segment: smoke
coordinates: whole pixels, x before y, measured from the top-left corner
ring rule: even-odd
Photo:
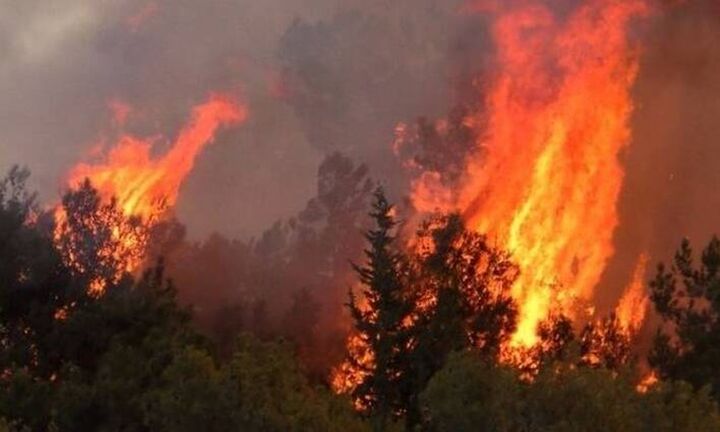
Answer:
[[[720,136],[720,17],[717,1],[692,1],[666,10],[652,21],[643,44],[644,48],[634,95],[636,105],[632,127],[633,139],[624,156],[626,174],[619,209],[621,223],[616,233],[616,253],[609,265],[598,293],[599,310],[611,308],[631,276],[638,257],[645,251],[650,255],[647,278],[653,277],[657,262],[669,263],[682,238],[689,237],[698,251],[704,247],[712,234],[720,233],[717,212],[720,207],[720,153],[717,148]]]
[[[250,126],[225,135],[202,159],[179,208],[180,216],[189,223],[192,232],[201,235],[213,229],[248,235],[264,228],[263,219],[275,218],[300,208],[312,192],[312,177],[322,155],[309,146],[298,131],[292,112],[283,104],[272,101],[266,89],[267,75],[275,67],[273,54],[277,41],[297,13],[312,17],[324,10],[320,1],[285,2],[282,8],[250,1],[134,1],[120,2],[68,1],[48,6],[38,1],[0,1],[0,27],[3,33],[3,54],[0,66],[0,90],[3,95],[0,112],[0,169],[15,163],[30,165],[36,186],[46,202],[54,201],[69,169],[112,129],[109,102],[118,100],[132,108],[125,129],[142,136],[161,134],[171,140],[193,105],[207,98],[210,91],[235,92],[247,99],[253,110]],[[286,178],[298,177],[306,180],[285,183],[276,174],[283,171]],[[271,201],[264,199],[269,193],[278,198]]]
[[[171,143],[192,108],[214,91],[232,92],[247,101],[251,115],[244,126],[223,133],[200,157],[182,189],[176,213],[194,241],[217,231],[236,242],[218,236],[192,247],[186,256],[207,260],[197,274],[185,277],[201,288],[206,274],[223,275],[211,283],[225,290],[217,302],[252,284],[270,289],[302,275],[303,285],[327,284],[305,282],[318,267],[298,260],[281,280],[260,279],[249,267],[235,270],[238,262],[255,263],[256,255],[275,238],[285,238],[301,216],[311,214],[320,194],[316,188],[318,168],[326,157],[339,150],[369,167],[369,176],[384,183],[396,198],[406,193],[410,181],[391,148],[396,123],[416,124],[417,117],[440,118],[464,103],[480,101],[485,76],[492,68],[493,49],[482,14],[459,14],[465,0],[285,0],[281,1],[223,0],[67,0],[50,4],[36,0],[0,0],[0,171],[15,163],[28,164],[41,199],[50,205],[57,201],[65,175],[103,139],[121,130],[142,136],[164,135]],[[644,52],[634,93],[633,141],[622,158],[626,173],[619,210],[621,224],[615,235],[615,252],[597,292],[599,313],[614,307],[642,252],[648,252],[651,264],[668,258],[682,237],[689,236],[698,247],[717,229],[716,211],[720,206],[720,156],[716,143],[720,133],[720,16],[715,0],[697,0],[677,5],[654,17],[643,35]],[[316,230],[326,235],[317,244],[338,245],[339,232]],[[552,4],[559,10],[568,11],[579,2],[564,0]],[[308,252],[299,249],[292,254],[310,259]],[[337,256],[346,270],[347,256]],[[249,239],[264,232],[257,244]]]
[[[387,189],[399,195],[407,194],[408,174],[401,166],[401,161],[392,152],[391,142],[398,122],[413,122],[420,116],[433,118],[444,115],[458,102],[473,98],[478,94],[473,81],[485,67],[491,48],[486,26],[481,18],[460,13],[464,1],[403,0],[399,1],[354,2],[334,13],[330,18],[314,22],[300,19],[293,22],[281,39],[278,54],[282,67],[281,77],[285,99],[300,120],[306,137],[311,144],[322,151],[340,150],[354,158],[368,163],[374,175],[384,183]]]
[[[338,318],[355,278],[348,261],[360,259],[371,177],[382,181],[396,198],[407,191],[403,172],[390,147],[396,122],[445,114],[456,101],[470,98],[471,82],[489,47],[484,24],[457,12],[462,0],[404,0],[396,1],[292,0],[261,2],[246,0],[130,0],[125,2],[69,0],[50,7],[36,0],[0,2],[0,95],[0,170],[15,163],[28,164],[42,201],[50,206],[56,203],[72,167],[123,132],[143,137],[162,136],[167,144],[156,151],[163,155],[194,107],[215,91],[238,96],[249,108],[249,118],[242,126],[223,131],[199,156],[193,170],[181,187],[176,213],[180,224],[171,221],[163,225],[165,241],[152,243],[167,259],[168,274],[176,280],[182,302],[194,306],[197,323],[211,333],[230,334],[238,329],[294,335],[284,327],[299,327],[291,311],[320,308],[306,325],[323,327],[312,341],[302,341],[315,368],[327,368],[343,356],[345,320]]]
[[[389,147],[395,122],[421,115],[437,116],[447,111],[458,90],[458,76],[475,67],[488,43],[480,27],[456,11],[463,1],[416,0],[391,1],[291,0],[281,2],[164,0],[133,0],[122,2],[71,0],[49,6],[37,1],[0,0],[1,57],[0,64],[0,170],[15,163],[28,164],[42,199],[49,204],[56,200],[68,170],[122,125],[112,120],[118,106],[128,107],[124,130],[141,136],[162,135],[171,141],[193,105],[205,100],[211,91],[235,92],[247,101],[251,114],[247,124],[225,134],[201,156],[181,195],[177,215],[188,225],[190,235],[198,239],[214,231],[247,238],[264,230],[271,221],[297,212],[312,195],[315,170],[325,154],[340,150],[369,165],[373,171],[400,190],[399,169]]]
[[[366,165],[357,165],[347,157],[335,152],[325,158],[318,169],[315,196],[308,201],[304,209],[292,217],[275,223],[258,238],[248,241],[234,240],[215,234],[200,242],[190,242],[185,237],[184,227],[176,221],[166,221],[153,228],[149,261],[154,262],[156,257],[166,257],[168,274],[177,283],[180,302],[192,308],[196,324],[224,347],[230,347],[238,331],[250,331],[262,337],[284,336],[296,344],[306,365],[324,378],[331,367],[342,360],[344,353],[344,340],[348,325],[343,305],[347,302],[347,289],[357,283],[349,261],[359,262],[365,243],[364,233],[368,228],[367,209],[374,184],[368,177]]]

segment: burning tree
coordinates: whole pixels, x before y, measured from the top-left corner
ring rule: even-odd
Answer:
[[[412,379],[408,393],[408,425],[419,423],[420,416],[417,398],[429,380],[443,366],[450,352],[471,349],[486,357],[494,360],[515,329],[516,306],[509,292],[518,275],[518,268],[511,262],[509,254],[490,245],[486,236],[467,230],[459,215],[449,215],[430,220],[418,233],[417,250],[414,257],[415,273],[413,282],[420,298],[419,305],[413,326]]]
[[[566,316],[561,313],[553,313],[547,319],[540,323],[538,330],[538,335],[540,339],[540,343],[534,348],[530,359],[527,360],[526,372],[534,375],[546,364],[554,362],[571,360],[573,354],[571,348],[576,340],[572,321]]]
[[[618,318],[614,313],[607,317],[607,318],[586,324],[580,336],[580,342],[582,361],[588,365],[602,367],[612,370],[616,370],[629,362],[630,358],[630,349],[631,335],[626,328],[622,326]]]
[[[518,276],[518,269],[512,262],[508,254],[491,246],[485,236],[467,230],[459,215],[449,215],[430,220],[418,233],[418,249],[414,260],[417,266],[416,285],[421,297],[427,300],[418,318],[418,328],[429,330],[424,335],[440,344],[442,353],[471,346],[490,356],[497,354],[502,343],[506,341],[514,329],[516,309],[508,291]],[[438,362],[445,356],[439,355]],[[436,330],[440,333],[431,335]]]
[[[370,247],[366,252],[369,262],[367,267],[356,267],[361,283],[366,286],[362,303],[352,295],[349,307],[354,319],[355,332],[348,340],[349,359],[336,373],[332,382],[338,391],[352,393],[357,404],[377,416],[380,429],[390,414],[405,414],[408,426],[413,427],[420,422],[419,395],[436,372],[442,368],[448,355],[454,351],[471,350],[492,361],[496,360],[501,348],[510,338],[515,328],[516,307],[509,292],[518,274],[517,266],[510,260],[509,254],[490,245],[485,236],[467,230],[459,215],[438,216],[425,223],[411,242],[411,253],[407,255],[392,251],[394,220],[391,213],[393,209],[381,193],[377,193],[372,215],[378,227],[368,232]]]
[[[630,90],[637,74],[639,56],[628,30],[632,22],[647,15],[654,3],[645,0],[576,2],[563,13],[549,1],[534,0],[518,2],[473,1],[468,9],[490,16],[494,55],[492,73],[482,82],[484,98],[460,115],[461,120],[450,121],[446,139],[431,128],[419,127],[419,141],[429,143],[423,151],[434,159],[433,142],[443,144],[437,166],[421,158],[411,161],[421,171],[412,183],[411,201],[418,211],[460,211],[469,229],[497,237],[501,247],[510,251],[521,272],[511,291],[518,307],[517,328],[508,346],[532,349],[539,342],[538,325],[556,308],[573,319],[581,318],[573,313],[577,302],[591,300],[608,261],[613,255],[613,233],[618,225],[617,205],[623,181],[623,167],[618,156],[630,142],[629,120],[634,108]],[[472,141],[468,153],[460,152],[467,140]],[[453,160],[460,153],[466,157]]]
[[[195,106],[187,123],[179,133],[171,148],[163,154],[155,155],[153,149],[158,138],[144,139],[122,133],[113,147],[98,160],[92,163],[82,162],[72,168],[67,179],[71,190],[63,198],[62,205],[56,209],[56,243],[65,261],[75,272],[88,280],[92,291],[101,292],[108,283],[117,283],[125,274],[137,272],[148,254],[149,238],[159,223],[168,221],[179,194],[180,186],[193,168],[197,155],[212,141],[220,127],[242,123],[247,118],[247,108],[228,95],[212,94],[205,103]]]
[[[350,290],[349,308],[360,339],[370,352],[370,361],[363,362],[350,358],[352,363],[364,377],[352,393],[356,401],[368,410],[374,418],[377,430],[384,430],[389,419],[393,416],[402,412],[404,407],[402,390],[403,382],[407,377],[411,329],[407,326],[415,307],[407,296],[406,284],[406,260],[402,254],[394,250],[395,237],[392,233],[398,223],[393,216],[394,208],[387,200],[382,190],[377,188],[370,216],[374,219],[376,226],[365,234],[370,246],[365,252],[367,262],[366,266],[353,265],[360,281],[366,287],[362,292],[362,303]]]
[[[126,273],[134,271],[142,261],[146,250],[148,235],[148,228],[139,217],[126,216],[120,208],[114,198],[105,203],[96,189],[95,190],[87,178],[78,189],[70,191],[63,197],[62,206],[57,213],[56,244],[66,264],[87,281],[92,291],[101,292],[108,284],[117,283]]]

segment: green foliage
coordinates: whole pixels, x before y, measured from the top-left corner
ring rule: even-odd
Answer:
[[[0,432],[28,432],[32,431],[27,427],[23,426],[18,426],[16,423],[10,422],[0,417]]]
[[[683,382],[665,382],[653,387],[647,395],[648,403],[642,413],[645,424],[645,430],[662,431],[715,431],[720,430],[720,415],[717,404],[712,398],[708,387],[695,391],[690,384]]]
[[[615,372],[600,368],[555,365],[542,370],[534,382],[527,387],[526,402],[526,413],[523,421],[530,430],[543,431],[598,431],[618,430],[637,431],[644,430],[641,417],[642,399],[630,381],[623,375],[616,376]]]
[[[105,427],[111,430],[127,428],[135,424],[142,424],[142,393],[155,385],[160,374],[172,360],[178,347],[200,345],[202,341],[190,328],[187,314],[177,308],[174,302],[174,291],[163,279],[162,268],[147,273],[137,284],[126,283],[109,287],[104,295],[97,299],[71,309],[65,318],[57,320],[45,339],[52,342],[45,345],[46,357],[59,366],[49,377],[37,372],[28,377],[36,394],[40,391],[46,398],[43,404],[32,402],[32,409],[25,410],[17,406],[2,412],[29,425],[43,418],[45,426],[53,422],[62,430],[93,430]],[[31,361],[12,375],[14,381],[33,370]],[[3,389],[11,400],[18,404],[28,401],[28,397],[12,398],[12,386]]]
[[[691,387],[684,383],[658,384],[645,394],[637,392],[628,376],[601,368],[580,367],[570,364],[556,363],[543,369],[533,382],[521,381],[516,371],[490,364],[474,353],[450,355],[447,365],[434,376],[421,396],[425,416],[424,429],[431,431],[535,431],[539,432],[582,431],[712,431],[720,429],[720,419],[718,408],[706,391],[694,392]]]
[[[673,264],[669,269],[663,264],[659,265],[655,278],[651,281],[652,297],[656,309],[665,322],[665,327],[658,331],[652,352],[649,358],[651,364],[658,369],[662,378],[688,381],[697,389],[709,384],[715,397],[720,396],[720,370],[717,366],[720,362],[720,241],[714,236],[703,251],[700,260],[696,263],[689,241],[684,239],[674,258]]]
[[[261,431],[299,431],[333,430],[361,431],[367,429],[354,413],[347,402],[336,398],[325,390],[311,387],[306,380],[288,348],[277,343],[261,342],[249,336],[244,336],[239,339],[232,358],[227,364],[219,365],[203,350],[187,349],[180,353],[162,374],[161,385],[144,396],[147,422],[151,430],[165,431],[226,430]]]
[[[170,364],[162,372],[158,385],[143,395],[143,409],[146,420],[151,430],[163,431],[230,430],[234,426],[232,398],[228,398],[222,383],[220,372],[214,360],[205,350],[189,347],[181,348]]]
[[[240,408],[239,413],[244,430],[271,431],[355,430],[363,430],[363,425],[354,417],[349,404],[341,402],[325,390],[311,387],[299,368],[289,349],[276,343],[260,342],[249,337],[239,338],[237,351],[232,359],[222,371],[224,378],[234,391],[237,402]]]
[[[50,413],[52,389],[50,383],[36,379],[23,369],[10,369],[0,386],[0,415],[17,424],[21,424],[34,430],[42,430],[50,423]]]
[[[475,354],[455,354],[450,355],[446,365],[432,378],[420,397],[427,423],[425,426],[428,431],[501,431],[512,430],[522,409],[523,386],[513,370],[496,367],[482,360]]]

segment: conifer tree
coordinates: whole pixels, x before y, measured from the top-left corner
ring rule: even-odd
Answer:
[[[660,264],[654,279],[650,281],[651,297],[656,310],[664,321],[663,327],[659,328],[649,358],[650,364],[656,369],[663,380],[680,380],[688,382],[698,389],[709,385],[716,400],[720,400],[720,371],[717,366],[720,362],[720,291],[720,239],[714,236],[698,256],[693,250],[688,239],[683,240],[670,265]]]
[[[373,419],[376,430],[384,430],[391,418],[402,411],[401,391],[402,383],[406,371],[407,351],[410,338],[410,333],[407,324],[413,309],[412,302],[405,297],[404,282],[404,256],[394,249],[395,231],[397,223],[393,215],[393,207],[386,198],[382,189],[378,188],[374,194],[374,200],[370,214],[376,226],[368,231],[365,236],[370,246],[365,250],[366,261],[365,265],[353,265],[364,288],[362,292],[362,304],[351,290],[348,305],[358,334],[367,345],[372,355],[373,361],[369,364],[356,364],[364,373],[364,379],[355,390],[354,397],[364,405]]]

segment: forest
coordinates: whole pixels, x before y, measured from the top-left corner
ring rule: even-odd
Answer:
[[[0,428],[0,432],[300,431],[445,432],[720,431],[720,241],[717,211],[720,207],[720,121],[720,0],[65,0],[0,0]]]
[[[720,362],[720,241],[713,237],[698,255],[686,240],[664,265],[660,263],[646,286],[660,322],[647,353],[637,351],[635,336],[622,329],[614,315],[579,324],[558,312],[543,322],[534,349],[509,353],[504,349],[516,326],[517,308],[509,291],[520,272],[511,254],[493,245],[487,236],[469,230],[457,214],[437,214],[409,230],[399,207],[390,203],[383,189],[368,179],[366,169],[335,153],[319,169],[318,194],[296,218],[275,223],[260,239],[249,242],[230,241],[218,235],[198,244],[184,238],[182,226],[175,220],[146,230],[142,219],[125,216],[114,201],[104,202],[89,181],[67,192],[61,202],[63,218],[40,208],[32,191],[27,190],[28,171],[15,166],[0,183],[0,430],[7,431],[335,431],[610,431],[719,431]],[[142,272],[127,272],[127,262],[143,259]],[[364,251],[360,256],[350,254],[356,244]]]

